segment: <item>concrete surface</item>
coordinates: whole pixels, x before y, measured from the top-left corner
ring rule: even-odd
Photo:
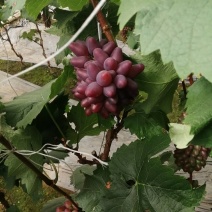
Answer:
[[[15,49],[23,55],[24,61],[28,62],[37,63],[41,61],[44,57],[42,55],[42,51],[38,45],[34,43],[27,40],[20,39],[20,35],[24,30],[28,30],[34,27],[32,23],[28,23],[25,27],[14,28],[9,31]],[[5,102],[10,100],[16,96],[21,94],[25,92],[29,92],[39,87],[37,86],[25,81],[17,78],[11,80],[0,85],[0,96],[2,97],[2,101]],[[195,210],[199,212],[208,211],[212,211],[212,161],[210,158],[206,166],[206,167],[199,172],[194,174],[194,178],[199,180],[201,185],[202,184],[207,181],[207,194],[200,206]],[[56,165],[59,171],[59,178],[57,184],[62,187],[72,190],[74,190],[73,186],[70,183],[70,175],[74,169],[81,165],[77,162],[78,158],[71,153],[69,155],[65,160],[66,163],[61,162]],[[102,132],[99,136],[84,137],[80,143],[80,150],[85,152],[90,153],[94,150],[98,152],[101,147],[102,141],[104,136]],[[131,135],[127,130],[122,130],[119,135],[117,141],[113,142],[112,147],[112,152],[113,152],[124,143],[128,144],[136,139],[135,135]],[[56,44],[59,38],[56,36],[50,35],[44,32],[42,34],[47,54],[50,55],[56,51]],[[3,59],[15,60],[19,60],[11,49],[9,44],[5,41],[0,42],[0,58]],[[54,178],[55,174],[49,165],[45,164],[44,168],[46,172],[50,178]],[[0,81],[6,78],[7,74],[0,71]],[[129,53],[133,53],[126,50],[127,47],[122,44],[122,47]],[[182,172],[179,172],[178,175],[186,175]],[[50,62],[56,66],[54,61]],[[40,26],[43,30],[43,26]],[[76,102],[72,102],[73,104]]]

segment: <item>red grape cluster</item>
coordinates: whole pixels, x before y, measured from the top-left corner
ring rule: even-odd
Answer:
[[[210,152],[210,148],[206,148],[198,145],[190,145],[186,148],[182,149],[176,149],[174,152],[175,162],[178,167],[182,168],[184,172],[192,173],[194,171],[199,171],[203,167],[206,165],[206,161],[208,157]]]
[[[72,204],[69,200],[66,200],[64,203],[64,205],[62,205],[56,208],[56,212],[78,212],[78,209],[73,205]]]
[[[100,113],[106,119],[110,114],[117,115],[121,111],[122,107],[133,101],[138,94],[138,86],[134,79],[136,76],[144,70],[144,64],[135,64],[134,66],[130,60],[123,60],[123,56],[121,48],[117,47],[116,42],[108,42],[105,40],[98,42],[94,37],[88,37],[85,42],[81,41],[77,41],[70,44],[70,49],[76,55],[69,62],[75,67],[77,79],[78,80],[77,84],[73,90],[73,94],[75,98],[81,101],[81,105],[85,110],[86,115],[90,115],[93,113]]]

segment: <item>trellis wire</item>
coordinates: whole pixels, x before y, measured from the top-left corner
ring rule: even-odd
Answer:
[[[30,71],[44,64],[55,57],[56,56],[69,46],[80,34],[86,27],[91,21],[95,16],[101,8],[106,2],[106,0],[101,0],[89,16],[78,30],[71,38],[70,40],[59,49],[53,54],[44,60],[39,63],[32,66],[20,72],[5,79],[1,81],[0,82],[1,83],[5,82],[11,79],[19,76],[29,72]]]

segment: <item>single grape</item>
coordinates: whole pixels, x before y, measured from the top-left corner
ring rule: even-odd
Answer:
[[[104,62],[103,66],[105,70],[116,70],[118,66],[118,63],[114,58],[110,57],[108,58],[104,61]]]
[[[97,97],[87,97],[89,102],[91,103],[89,104],[95,104],[96,103],[103,102],[104,98],[104,97],[105,96],[101,95]]]
[[[118,61],[118,63],[122,62],[123,60],[123,56],[122,51],[120,47],[116,47],[111,54],[111,57],[117,61]]]
[[[107,52],[106,54],[101,48],[95,48],[93,52],[94,59],[98,62],[103,65],[104,61],[108,58]]]
[[[139,91],[138,90],[138,86],[136,82],[129,78],[127,78],[127,93],[133,98],[134,98],[138,95]]]
[[[101,101],[100,103],[92,104],[91,107],[93,113],[98,113],[101,109],[103,105],[103,104]]]
[[[76,71],[77,79],[81,80],[86,81],[87,77],[88,79],[87,71],[84,69],[76,69]]]
[[[107,99],[104,104],[104,106],[107,110],[113,114],[116,114],[117,110],[117,105],[115,104],[111,104],[111,101],[110,103]]]
[[[86,107],[86,108],[90,106],[91,105],[88,99],[89,98],[86,98],[81,101],[81,105],[82,107]]]
[[[114,97],[116,94],[116,88],[115,84],[111,83],[113,84],[108,85],[110,86],[104,87],[103,88],[103,94],[107,97]]]
[[[143,68],[145,68],[143,64],[134,64],[136,65],[132,65],[132,67],[130,71],[129,71],[127,76],[130,78],[134,78],[140,73],[145,69]]]
[[[110,115],[108,110],[103,106],[100,112],[100,114],[101,114],[103,118],[108,118],[109,116]]]
[[[109,56],[111,54],[113,50],[117,47],[116,43],[112,41],[109,41],[109,42],[105,44],[102,48],[103,52],[104,50]]]
[[[86,96],[80,93],[76,92],[75,91],[74,96],[75,98],[81,100],[85,98],[86,98]]]
[[[93,50],[97,48],[101,48],[100,44],[96,39],[92,37],[88,37],[86,40],[86,45],[90,54],[92,55],[93,54]]]
[[[96,80],[92,80],[92,79],[88,77],[85,81],[86,83],[90,84],[90,83],[95,81]]]
[[[128,60],[126,60],[124,61],[120,63],[119,63],[118,67],[116,71],[117,73],[122,75],[127,76],[129,72],[132,67],[132,62]]]
[[[103,39],[99,42],[101,47],[102,47],[107,43],[108,43],[107,39]]]
[[[81,94],[85,95],[85,91],[87,87],[88,84],[83,81],[80,81],[83,83],[81,83],[76,87],[75,91]]]
[[[71,58],[70,63],[75,67],[80,68],[84,68],[84,64],[90,59],[86,56],[79,56]]]
[[[114,82],[117,88],[123,88],[127,86],[127,80],[125,76],[121,75],[117,75],[114,80]]]
[[[86,92],[85,90],[85,95],[88,97],[97,97],[101,95],[103,91],[103,89],[97,82],[94,82],[90,83],[87,87]]]
[[[63,211],[67,208],[64,206],[60,206],[56,208],[56,212],[65,212]]]
[[[87,66],[86,70],[87,68],[87,71],[88,77],[93,80],[95,80],[97,75],[101,70],[98,66],[93,63],[89,63]]]
[[[86,116],[90,116],[92,114],[92,110],[91,107],[87,107],[89,108],[85,108],[85,112]]]
[[[72,42],[69,47],[72,52],[77,56],[88,56],[89,54],[88,50],[86,46],[83,42],[78,42],[78,41],[76,42]]]
[[[111,84],[112,80],[112,78],[111,74],[107,71],[103,70],[104,71],[100,71],[97,75],[96,78],[96,82],[101,86],[105,87]]]
[[[117,104],[118,100],[117,96],[113,96],[115,97],[107,98],[107,101],[111,103],[112,104]]]

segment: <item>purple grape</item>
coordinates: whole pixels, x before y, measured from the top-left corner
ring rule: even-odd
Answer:
[[[101,47],[102,47],[108,42],[107,39],[103,39],[99,42]]]
[[[93,50],[97,48],[101,48],[101,46],[99,42],[94,38],[92,37],[88,37],[86,40],[86,45],[90,54],[92,55],[93,54]]]
[[[111,54],[113,50],[117,47],[116,43],[112,41],[109,41],[109,42],[105,44],[102,48],[103,52],[104,50],[109,56]]]
[[[86,98],[81,101],[81,105],[82,107],[86,107],[86,108],[90,106],[91,105],[88,99],[89,98]]]
[[[90,116],[92,114],[92,110],[91,107],[89,107],[85,109],[85,112],[86,116]]]
[[[101,102],[103,102],[104,98],[104,97],[105,96],[101,95],[97,97],[88,97],[88,102],[89,100],[90,104],[95,104]]]
[[[101,109],[103,105],[103,103],[101,102],[99,103],[93,104],[91,105],[91,109],[93,113],[98,113]]]
[[[93,52],[94,59],[98,62],[103,65],[104,61],[108,58],[108,56],[103,50],[99,48],[95,48]]]
[[[127,80],[125,76],[121,75],[117,75],[114,80],[114,82],[117,88],[122,89],[120,88],[125,88],[127,85]]]
[[[130,78],[134,78],[140,73],[145,69],[143,68],[145,68],[143,64],[134,64],[136,65],[132,65],[132,67],[127,76]]]
[[[127,93],[128,93],[130,97],[134,98],[139,94],[138,87],[137,83],[131,79],[129,78],[127,78]]]
[[[96,82],[101,86],[105,87],[111,84],[112,80],[112,78],[111,74],[107,71],[103,70],[104,71],[100,71],[97,75],[96,78]]]
[[[103,91],[103,89],[97,82],[94,82],[90,83],[87,87],[86,92],[85,90],[85,95],[88,97],[97,97],[101,95]]]
[[[74,95],[75,98],[81,100],[85,98],[86,98],[86,96],[77,92],[75,92]]]
[[[116,104],[112,104],[108,101],[106,100],[104,104],[104,106],[107,110],[113,114],[116,114],[117,110],[117,105]]]
[[[78,85],[75,90],[77,90],[75,91],[81,94],[85,95],[85,91],[88,85],[87,83],[82,83]]]
[[[116,87],[113,83],[108,86],[103,88],[103,94],[107,97],[114,97],[116,94]]]
[[[85,81],[86,83],[90,84],[90,83],[95,81],[96,80],[92,80],[92,79],[88,77]]]
[[[117,104],[118,100],[118,97],[116,95],[115,97],[110,98],[106,98],[108,99],[106,100],[112,104]]]
[[[87,71],[84,69],[76,69],[76,74],[79,80],[87,81],[85,80],[88,78]]]
[[[122,62],[123,60],[123,56],[121,48],[117,47],[116,47],[111,54],[111,57],[117,61],[118,61],[118,63]]]
[[[113,58],[109,57],[110,58],[107,58],[104,62],[103,66],[105,70],[116,70],[118,66],[118,62]]]
[[[90,63],[87,65],[87,69],[86,67],[87,71],[88,77],[93,80],[95,80],[97,75],[101,70],[97,65],[94,64],[96,63]]]
[[[105,119],[109,117],[109,111],[103,106],[100,112],[100,114],[101,114],[104,119],[105,117]]]
[[[85,44],[82,42],[76,41],[78,42],[72,42],[69,47],[72,52],[77,56],[88,56],[89,54],[88,50]]]
[[[80,68],[84,68],[84,64],[90,59],[86,56],[77,56],[72,58],[71,57],[70,63],[75,67]]]
[[[132,62],[128,60],[126,60],[124,61],[120,63],[119,63],[118,67],[116,71],[117,73],[122,75],[127,76],[129,72],[132,67]]]

